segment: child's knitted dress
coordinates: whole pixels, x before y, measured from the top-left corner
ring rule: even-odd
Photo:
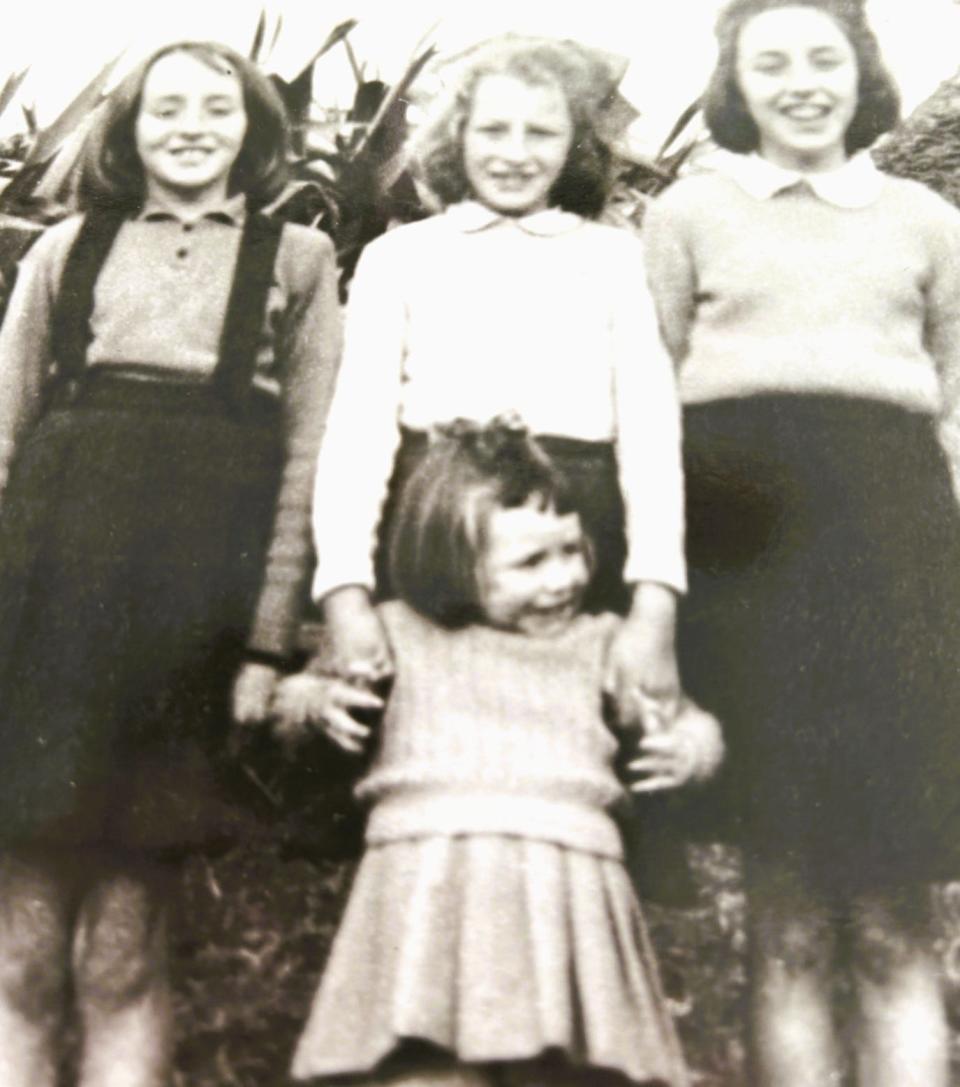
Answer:
[[[379,608],[396,656],[396,676],[374,762],[357,793],[372,804],[365,855],[294,1060],[293,1075],[306,1078],[368,1072],[407,1040],[428,1042],[471,1064],[529,1059],[550,1050],[563,1052],[574,1064],[620,1071],[639,1083],[687,1084],[688,1080],[638,903],[622,864],[620,836],[608,810],[624,792],[611,769],[618,743],[601,718],[601,679],[605,649],[617,621],[612,615],[582,616],[557,638],[535,638],[475,625],[455,632],[437,627],[398,601]]]

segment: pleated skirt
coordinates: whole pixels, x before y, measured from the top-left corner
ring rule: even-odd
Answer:
[[[408,1043],[427,1043],[467,1064],[520,1061],[557,1053],[576,1066],[616,1071],[641,1084],[686,1085],[689,1081],[660,983],[653,951],[628,875],[619,861],[539,841],[490,835],[412,839],[371,847],[365,855],[293,1061],[294,1079],[331,1078],[369,1073]]]

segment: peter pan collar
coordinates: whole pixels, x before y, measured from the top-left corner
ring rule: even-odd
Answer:
[[[246,197],[242,192],[226,198],[219,207],[214,207],[205,212],[200,218],[235,226],[242,226],[246,217]],[[142,209],[136,218],[142,221],[170,221],[189,222],[194,220],[183,214],[183,208],[175,208],[165,203],[161,198],[153,197],[146,200]]]
[[[448,207],[445,213],[449,222],[457,229],[465,233],[477,233],[499,225],[516,227],[530,235],[548,237],[564,234],[578,227],[583,221],[579,215],[557,207],[551,207],[523,216],[509,216],[500,214],[477,201],[465,201]]]
[[[856,153],[836,170],[812,173],[790,170],[772,163],[756,153],[748,155],[720,152],[713,157],[713,164],[718,171],[731,178],[749,195],[761,201],[803,184],[822,200],[841,208],[864,208],[875,202],[882,190],[884,178],[867,151]]]

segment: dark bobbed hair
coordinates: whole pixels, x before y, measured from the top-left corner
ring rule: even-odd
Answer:
[[[598,58],[573,42],[510,35],[481,44],[461,63],[459,75],[452,90],[439,102],[432,117],[413,143],[413,158],[426,185],[444,206],[469,198],[472,192],[464,166],[463,137],[478,82],[488,75],[509,75],[531,86],[554,86],[563,94],[573,125],[572,142],[564,168],[549,194],[549,204],[589,217],[597,216],[604,208],[611,184],[612,153],[600,134],[599,114],[615,89],[609,72]]]
[[[217,72],[235,74],[241,86],[247,121],[245,137],[227,183],[231,193],[245,193],[252,207],[267,204],[279,194],[287,180],[288,120],[282,100],[269,79],[249,60],[225,45],[204,41],[180,41],[158,49],[127,76],[109,96],[85,144],[78,188],[78,200],[82,209],[100,206],[139,208],[145,197],[145,176],[135,143],[135,126],[146,78],[153,65],[166,56],[181,53],[194,57]]]
[[[896,126],[900,115],[899,91],[882,60],[877,40],[860,5],[852,0],[733,0],[720,13],[716,26],[719,49],[718,60],[703,99],[704,117],[714,140],[722,147],[740,154],[758,150],[760,139],[758,129],[746,106],[737,79],[737,52],[740,33],[745,24],[756,15],[770,10],[791,7],[810,7],[822,12],[834,20],[850,42],[857,60],[859,78],[857,107],[846,132],[845,145],[848,156],[872,145],[879,136]]]
[[[478,565],[486,545],[490,513],[499,508],[517,508],[533,500],[561,515],[578,512],[565,477],[526,430],[508,421],[496,420],[485,427],[459,420],[439,433],[401,490],[388,542],[389,572],[394,593],[413,608],[446,628],[457,628],[482,619]],[[588,562],[593,562],[587,542]]]

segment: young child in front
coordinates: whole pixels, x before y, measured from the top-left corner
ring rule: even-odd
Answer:
[[[295,1079],[401,1085],[681,1085],[689,1083],[639,907],[622,862],[621,838],[610,811],[625,793],[612,768],[619,741],[604,719],[604,661],[621,618],[582,611],[594,560],[568,486],[534,441],[522,429],[496,423],[484,428],[465,426],[434,441],[400,495],[389,550],[390,573],[398,598],[377,607],[395,659],[395,676],[381,722],[372,736],[351,715],[379,704],[371,693],[318,673],[282,680],[274,707],[287,739],[303,726],[318,726],[347,751],[372,746],[372,761],[356,792],[370,806],[365,855],[292,1066]],[[715,721],[685,701],[671,731],[644,739],[631,764],[637,790],[671,787],[708,776],[720,759],[720,743]]]
[[[423,455],[428,430],[461,417],[484,422],[503,412],[516,411],[570,478],[596,557],[597,575],[587,594],[586,610],[613,610],[628,617],[612,637],[608,680],[622,710],[638,716],[647,701],[669,719],[679,691],[673,639],[677,596],[685,589],[679,414],[671,362],[661,342],[643,268],[642,245],[631,233],[596,222],[608,192],[611,154],[601,135],[603,105],[613,81],[600,62],[572,43],[508,36],[475,48],[450,78],[451,88],[413,150],[422,178],[444,209],[441,214],[393,230],[364,249],[348,303],[344,356],[317,470],[314,511],[317,564],[314,587],[342,671],[373,679],[389,671],[389,645],[373,601],[391,596],[383,547],[401,483]]]
[[[330,241],[315,231],[273,223],[258,211],[283,188],[287,145],[285,110],[270,83],[249,61],[217,43],[186,43],[164,48],[142,65],[110,96],[86,151],[79,214],[46,231],[24,259],[0,336],[0,739],[4,765],[0,812],[0,1077],[3,1087],[52,1087],[58,1079],[65,1014],[73,1002],[82,1028],[78,1081],[84,1087],[164,1087],[169,1083],[172,1037],[160,858],[228,829],[210,803],[217,782],[207,759],[229,718],[231,689],[238,719],[261,718],[297,628],[299,598],[308,573],[311,476],[338,349],[336,273]]]

